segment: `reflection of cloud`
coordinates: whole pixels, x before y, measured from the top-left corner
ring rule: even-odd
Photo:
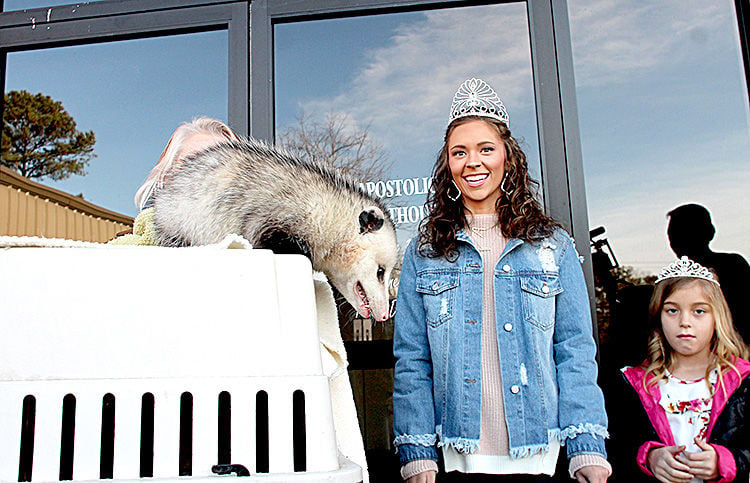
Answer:
[[[471,76],[482,77],[495,87],[511,113],[511,125],[514,110],[529,109],[533,100],[528,25],[524,4],[511,4],[427,11],[416,21],[405,24],[396,30],[389,43],[367,52],[368,64],[355,76],[351,85],[344,87],[334,98],[319,98],[303,102],[304,112],[346,111],[359,126],[368,124],[376,137],[389,151],[414,142],[427,142],[431,147],[440,142],[442,132],[446,124],[452,95],[463,80]]]
[[[692,45],[709,54],[713,51],[727,48],[721,40],[730,37],[726,35],[727,28],[733,31],[733,3],[727,0],[707,2],[703,0],[665,0],[658,2],[624,2],[620,0],[568,0],[577,86],[594,86],[610,83],[628,83],[632,76],[639,76],[664,63],[677,63],[692,52]]]

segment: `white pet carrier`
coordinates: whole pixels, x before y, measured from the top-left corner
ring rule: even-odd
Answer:
[[[362,469],[338,453],[332,417],[328,379],[322,371],[311,266],[303,256],[275,255],[265,250],[223,250],[204,248],[112,247],[106,248],[0,248],[0,482],[80,480],[213,480],[238,477],[238,481],[309,481],[354,482],[362,480]]]

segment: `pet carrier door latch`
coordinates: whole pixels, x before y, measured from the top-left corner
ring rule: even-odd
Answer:
[[[212,473],[220,475],[226,475],[234,473],[239,477],[243,477],[250,476],[250,472],[245,466],[238,464],[219,464],[212,466]]]

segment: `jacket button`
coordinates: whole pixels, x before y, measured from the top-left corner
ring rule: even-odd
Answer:
[[[503,325],[504,329],[504,330],[508,332],[512,331],[513,327],[514,326],[510,323],[507,323]]]
[[[438,281],[434,281],[432,287],[435,291],[436,290],[439,288],[439,283]]]
[[[502,268],[505,273],[510,272],[511,268],[510,265],[506,264]]]
[[[545,284],[544,286],[543,284],[542,291],[543,293],[548,294],[550,291],[549,287]]]
[[[510,389],[513,394],[518,394],[520,391],[520,387],[517,385],[512,385]]]

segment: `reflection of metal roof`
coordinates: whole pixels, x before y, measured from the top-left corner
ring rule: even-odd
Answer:
[[[33,181],[5,167],[0,166],[0,235],[23,236],[39,236],[101,242],[109,240],[119,232],[131,228],[134,218],[98,206],[81,198]]]

